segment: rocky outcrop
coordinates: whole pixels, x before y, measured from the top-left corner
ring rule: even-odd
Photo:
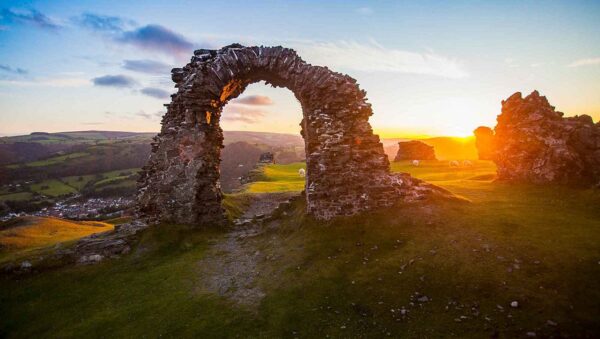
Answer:
[[[502,180],[538,183],[564,183],[591,186],[600,184],[600,123],[595,124],[590,116],[585,115],[570,117],[565,117],[552,106],[545,97],[535,91],[523,99],[521,93],[515,93],[502,103],[502,112],[497,118],[497,126],[495,127],[493,159],[497,166],[498,178]]]
[[[485,126],[481,126],[474,130],[474,133],[476,140],[475,144],[478,152],[478,156],[479,160],[493,160],[494,144],[494,131],[490,128]]]
[[[346,75],[334,72],[325,67],[311,65],[302,60],[294,50],[281,47],[250,47],[234,44],[218,50],[198,49],[186,67],[172,69],[172,79],[178,89],[163,118],[161,132],[154,139],[150,160],[143,169],[139,183],[138,203],[140,215],[150,222],[219,225],[225,222],[219,178],[220,153],[223,143],[223,132],[220,126],[221,112],[228,101],[240,95],[249,84],[264,80],[268,84],[289,89],[301,103],[303,114],[301,125],[305,143],[307,168],[306,185],[307,212],[320,220],[393,205],[398,199],[411,200],[424,198],[433,188],[409,176],[390,173],[388,160],[378,136],[374,134],[368,120],[373,113],[365,91],[361,90],[354,79]]]
[[[424,142],[413,140],[414,141],[402,142],[398,143],[399,147],[394,161],[411,160],[436,160],[435,152],[434,147],[426,144]]]

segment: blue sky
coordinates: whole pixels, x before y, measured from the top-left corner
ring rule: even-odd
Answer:
[[[174,91],[169,75],[169,68],[185,65],[194,48],[217,48],[237,41],[245,45],[280,45],[295,48],[306,61],[352,75],[367,92],[375,113],[371,120],[375,130],[384,136],[443,135],[465,135],[481,124],[494,126],[501,100],[518,91],[529,93],[536,88],[566,115],[589,114],[597,121],[600,117],[600,1],[434,1],[400,2],[334,1],[323,3],[315,1],[227,1],[101,1],[2,1],[0,7],[0,134],[93,129],[147,131],[157,131],[168,95]],[[301,115],[299,105],[289,91],[256,84],[250,86],[239,101],[230,103],[225,110],[222,124],[224,129],[284,132],[297,132]]]

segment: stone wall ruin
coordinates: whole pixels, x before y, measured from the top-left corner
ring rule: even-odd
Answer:
[[[220,151],[223,146],[223,132],[220,126],[221,111],[228,101],[240,95],[249,84],[261,81],[276,87],[284,87],[292,91],[302,107],[301,133],[305,141],[307,168],[305,190],[307,212],[319,219],[329,219],[336,216],[349,215],[394,204],[398,199],[411,200],[423,198],[433,187],[405,174],[390,174],[389,162],[378,136],[374,134],[368,120],[373,113],[364,91],[360,89],[354,79],[346,75],[334,72],[325,67],[311,65],[302,60],[294,50],[281,47],[247,47],[234,44],[218,50],[198,49],[186,67],[172,69],[172,78],[177,89],[163,119],[161,132],[153,139],[151,156],[139,179],[138,212],[149,222],[220,225],[225,222],[219,178]]]
[[[394,159],[395,162],[405,160],[437,160],[435,154],[434,147],[427,144],[421,141],[415,140],[411,140],[413,141],[398,142],[399,147],[396,155]]]
[[[552,106],[545,97],[535,91],[523,98],[519,91],[502,102],[502,112],[498,117],[492,141],[477,142],[478,147],[489,142],[492,146],[491,157],[497,166],[497,175],[499,180],[536,183],[536,184],[553,183],[571,184],[581,186],[600,186],[600,122],[594,123],[591,117],[587,115],[565,117]],[[489,150],[483,150],[485,154]]]

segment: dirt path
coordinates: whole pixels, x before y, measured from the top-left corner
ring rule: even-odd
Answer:
[[[250,240],[254,237],[260,235],[264,230],[259,223],[253,220],[270,215],[280,204],[299,194],[285,192],[287,193],[272,193],[258,194],[232,231],[225,235],[223,239],[214,245],[207,254],[198,264],[200,272],[201,290],[205,292],[215,293],[239,304],[250,306],[257,306],[266,294],[258,285],[256,279],[260,275],[258,264],[263,256]]]
[[[296,192],[283,192],[281,193],[264,193],[254,194],[254,199],[249,207],[241,217],[240,219],[246,220],[269,215],[282,203],[287,201],[294,197],[300,194]]]

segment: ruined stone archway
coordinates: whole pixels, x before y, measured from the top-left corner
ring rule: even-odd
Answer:
[[[374,134],[368,120],[372,112],[371,106],[353,78],[330,70],[325,67],[311,65],[303,61],[294,50],[281,47],[245,47],[234,43],[219,50],[196,50],[190,63],[181,69],[173,69],[172,78],[178,89],[162,121],[162,129],[152,142],[152,154],[139,179],[138,210],[148,220],[190,224],[220,224],[225,221],[219,179],[220,152],[223,145],[223,134],[219,123],[222,109],[227,102],[241,94],[249,84],[263,80],[276,87],[285,87],[292,91],[301,104],[303,113],[301,134],[304,138],[307,159],[306,190],[307,212],[320,219],[326,219],[392,205],[398,198],[417,199],[424,195],[429,186],[404,174],[390,174],[388,160],[378,136]]]

